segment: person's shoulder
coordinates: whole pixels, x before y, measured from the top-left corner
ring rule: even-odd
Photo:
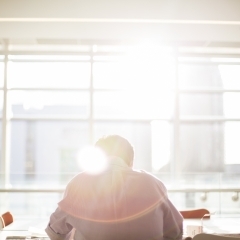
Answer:
[[[161,180],[153,174],[145,170],[141,169],[133,169],[133,173],[138,174],[144,177],[158,181],[162,182],[161,181]]]
[[[141,169],[139,170],[135,170],[134,168],[133,173],[135,174],[139,174],[140,177],[146,179],[146,180],[154,182],[160,186],[164,187],[165,189],[165,185],[164,184],[158,177],[151,173]]]
[[[144,170],[133,170],[133,174],[139,175],[137,177],[139,182],[140,182],[144,185],[142,186],[147,186],[147,187],[149,191],[153,190],[166,196],[167,196],[167,189],[164,183],[156,176],[155,175]]]
[[[70,185],[78,183],[78,182],[84,180],[82,179],[86,178],[87,174],[85,172],[81,172],[75,175],[68,181],[67,185]]]

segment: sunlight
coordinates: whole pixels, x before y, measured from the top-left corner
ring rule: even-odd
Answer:
[[[171,52],[163,52],[159,46],[151,45],[152,44],[146,45],[146,43],[128,49],[124,58],[120,59],[122,60],[121,67],[125,75],[126,88],[124,88],[128,90],[143,89],[151,89],[153,90],[157,88],[165,89],[169,89],[173,88],[175,76],[174,59]]]
[[[153,121],[151,122],[152,132],[152,167],[154,171],[157,171],[170,162],[170,148],[171,144],[170,139],[170,127],[168,122],[158,121]]]
[[[224,154],[225,156],[224,160],[225,164],[238,164],[240,163],[239,158],[239,150],[240,130],[240,126],[239,122],[226,122],[224,128],[224,142],[225,150]]]
[[[145,42],[136,46],[129,47],[125,53],[124,57],[119,58],[117,62],[111,63],[96,63],[94,66],[94,75],[97,79],[94,83],[94,87],[99,88],[122,90],[113,92],[111,98],[109,95],[112,93],[103,92],[99,93],[95,93],[95,102],[103,108],[107,111],[111,112],[111,115],[117,114],[115,117],[139,118],[143,119],[156,118],[169,118],[172,116],[173,102],[173,97],[172,90],[174,89],[175,81],[175,63],[172,53],[167,48],[164,53],[160,46],[150,42]],[[112,109],[117,109],[117,112],[109,111]],[[105,111],[101,111],[101,115],[105,113]],[[112,98],[112,102],[108,100]]]
[[[98,174],[102,172],[107,169],[108,165],[108,162],[106,157],[104,153],[98,148],[91,146],[86,146],[79,152],[78,159],[78,163],[80,167],[83,171],[85,171],[90,174]]]
[[[224,160],[225,164],[240,164],[239,155],[239,142],[240,126],[238,122],[225,122],[224,127],[224,156],[225,154]],[[219,65],[219,69],[221,76],[224,89],[239,89],[240,87],[239,79],[240,75],[240,67],[236,65]],[[240,97],[238,92],[224,92],[223,95],[223,104],[224,116],[227,118],[237,118],[240,116],[240,112],[238,108],[236,108],[236,103],[240,102]]]

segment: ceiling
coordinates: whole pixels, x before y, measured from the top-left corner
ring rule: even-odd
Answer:
[[[240,48],[240,0],[138,0],[90,0],[50,0],[0,0],[0,39],[6,39],[11,42],[17,41],[28,42],[34,44],[84,44],[85,42],[97,44],[131,42],[135,42],[149,40],[168,45],[171,44],[184,46],[211,47],[226,48],[224,47],[236,48]]]

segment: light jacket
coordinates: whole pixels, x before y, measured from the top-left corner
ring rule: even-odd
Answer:
[[[62,240],[69,239],[71,234],[75,231],[74,240],[146,240],[150,239],[159,240],[182,239],[183,219],[181,215],[177,210],[168,197],[166,188],[160,180],[147,172],[134,170],[126,165],[122,159],[113,158],[107,170],[99,174],[93,175],[83,172],[75,176],[67,185],[63,199],[58,204],[56,211],[51,214],[49,223],[45,231],[52,240]]]

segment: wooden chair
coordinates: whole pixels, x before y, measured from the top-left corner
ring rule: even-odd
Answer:
[[[240,239],[240,234],[228,234],[230,235],[224,234],[213,234],[201,233],[196,235],[191,239],[194,240],[235,240]]]
[[[0,215],[0,222],[2,226],[3,224],[3,228],[7,226],[13,222],[13,217],[11,213],[9,212],[5,212],[4,214]]]
[[[207,209],[201,208],[197,209],[185,210],[180,211],[180,212],[184,219],[199,219],[203,218],[203,215],[204,217],[204,220],[206,218],[210,218],[210,215],[210,213]],[[206,214],[209,214],[208,216],[205,216],[204,215]]]

